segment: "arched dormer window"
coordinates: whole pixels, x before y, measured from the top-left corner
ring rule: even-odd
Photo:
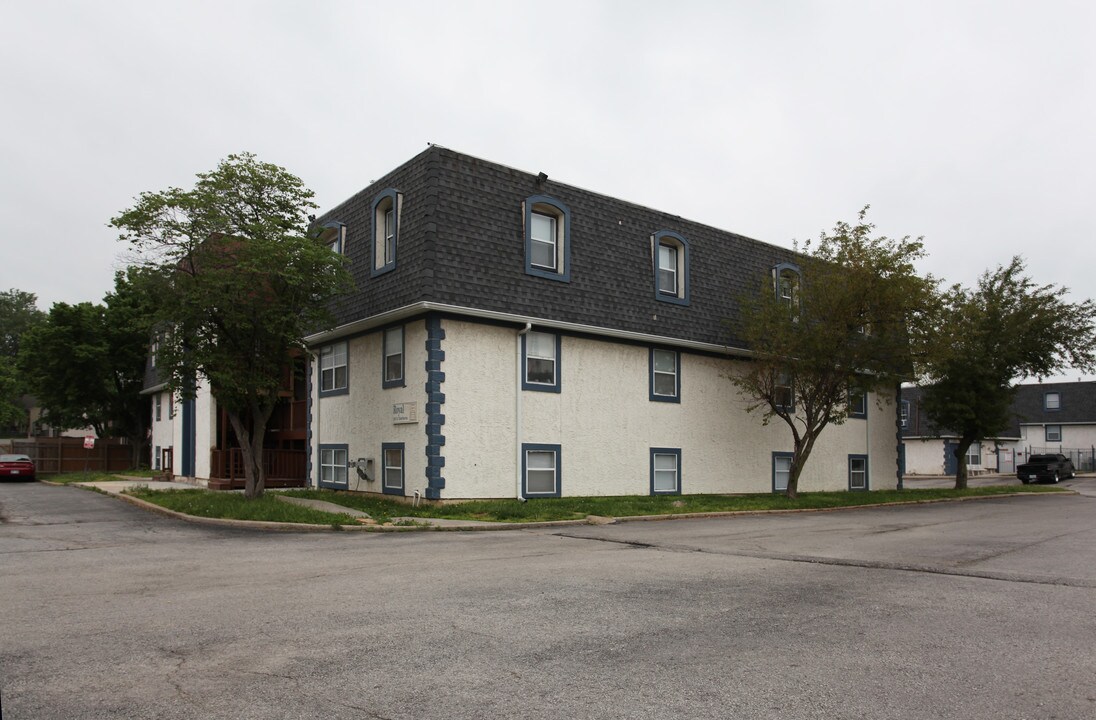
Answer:
[[[320,227],[318,237],[321,242],[329,246],[332,251],[339,254],[345,254],[345,250],[346,226],[340,222],[329,222]]]
[[[773,268],[773,275],[774,289],[777,299],[794,308],[798,308],[801,283],[801,273],[799,267],[790,263],[781,263]]]
[[[654,273],[655,295],[658,300],[687,306],[690,300],[689,263],[689,242],[679,234],[668,231],[658,231],[651,236]]]
[[[570,213],[568,207],[558,200],[544,195],[535,195],[526,199],[523,204],[523,214],[525,257],[525,270],[527,274],[558,281],[570,282]]]
[[[375,198],[372,208],[372,259],[371,276],[376,276],[393,270],[396,266],[400,219],[402,206],[402,194],[394,189],[390,188],[383,191]]]

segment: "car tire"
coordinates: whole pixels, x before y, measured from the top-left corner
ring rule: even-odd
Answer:
[[[1056,484],[1060,482],[1060,476],[1058,471],[1055,471],[1054,474],[1052,482]]]
[[[1020,479],[1021,483],[1025,485],[1030,484],[1031,480],[1025,477],[1021,477]]]

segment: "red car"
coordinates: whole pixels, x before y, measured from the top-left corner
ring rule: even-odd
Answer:
[[[17,454],[5,454],[0,456],[0,479],[13,479],[34,481],[36,478],[36,471],[34,463],[29,456]]]

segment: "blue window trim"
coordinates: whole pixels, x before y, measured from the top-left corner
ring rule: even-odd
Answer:
[[[1048,391],[1043,393],[1043,410],[1046,412],[1060,412],[1062,405],[1062,394],[1057,391]],[[1058,408],[1049,408],[1047,401],[1049,395],[1056,395],[1058,398]]]
[[[522,496],[526,498],[553,497],[560,497],[562,484],[562,457],[560,444],[522,443],[522,450],[521,477]],[[529,451],[550,451],[555,453],[555,491],[551,493],[529,493],[527,486],[527,455]]]
[[[348,444],[343,443],[341,444],[334,443],[326,444],[321,443],[318,448],[319,452],[318,461],[316,465],[317,471],[317,486],[322,487],[341,489],[347,489],[349,485],[349,469],[347,469],[347,481],[344,483],[325,483],[322,478],[323,476],[323,450],[341,450],[347,453],[347,462],[349,462],[349,457]]]
[[[905,428],[909,428],[910,421],[911,403],[907,400],[900,400],[899,414],[898,418],[900,427]],[[906,412],[904,422],[900,410],[905,407]]]
[[[681,355],[680,351],[668,348],[658,347],[651,347],[649,350],[649,400],[657,402],[681,403]],[[675,392],[673,396],[663,395],[659,395],[655,393],[655,363],[654,359],[656,351],[660,351],[673,352],[675,356]]]
[[[870,480],[869,459],[867,454],[848,454],[848,487],[849,491],[866,491],[870,490]],[[862,459],[864,462],[864,489],[857,488],[855,490],[852,486],[852,462],[856,459]]]
[[[689,241],[679,234],[674,232],[662,230],[654,233],[653,237],[654,247],[653,277],[655,297],[660,301],[684,306],[688,306],[690,302],[691,284],[689,280],[690,274],[690,246]],[[678,284],[681,289],[677,295],[672,295],[659,290],[659,247],[664,239],[668,239],[678,246],[679,253],[678,274]]]
[[[399,252],[399,222],[400,210],[399,206],[400,194],[396,188],[387,188],[379,193],[374,200],[371,207],[371,218],[370,222],[371,228],[370,253],[370,276],[375,277],[394,270],[396,266]],[[377,208],[387,199],[391,200],[393,212],[393,228],[394,244],[392,262],[377,266],[377,253],[378,233],[383,230],[377,225]]]
[[[1050,442],[1061,443],[1062,441],[1062,425],[1058,424],[1049,424],[1044,426],[1044,441],[1050,443]],[[1057,428],[1057,439],[1052,439],[1050,436],[1050,428]]]
[[[786,386],[790,388],[791,400],[791,404],[787,406],[778,406],[786,412],[792,414],[794,414],[796,410],[795,399],[796,395],[795,388],[795,379],[793,375],[788,378],[788,383]]]
[[[350,358],[349,347],[349,342],[345,340],[324,344],[319,349],[316,356],[316,364],[318,371],[317,375],[318,385],[318,397],[322,398],[331,397],[349,394],[349,386],[350,382],[349,373],[349,362]],[[322,352],[324,348],[335,346],[341,344],[346,348],[346,385],[343,387],[330,389],[326,391],[322,389],[323,385],[322,378],[323,371],[322,362]]]
[[[787,458],[790,460],[794,460],[794,453],[790,452],[776,451],[772,451],[771,468],[771,488],[773,493],[785,492],[776,488],[776,460],[779,458]]]
[[[649,454],[650,478],[649,489],[651,495],[680,495],[682,492],[682,469],[681,448],[656,448],[652,447]],[[655,455],[675,455],[677,467],[676,470],[677,488],[672,491],[655,491]]]
[[[525,257],[525,273],[529,275],[562,282],[570,282],[571,276],[571,219],[570,212],[567,206],[557,199],[543,195],[536,195],[526,198],[524,206],[524,235]],[[562,267],[554,271],[533,266],[532,261],[531,234],[532,216],[534,205],[548,206],[554,210],[558,221],[562,221],[562,254],[557,247],[557,255],[561,260]]]
[[[552,333],[547,331],[534,329],[530,332],[539,332],[545,334],[553,334],[555,338],[555,383],[551,385],[538,383],[527,383],[527,362],[526,353],[528,333],[521,336],[522,390],[557,393],[561,393],[562,364],[561,366],[562,355],[561,350],[562,335],[558,333]]]
[[[383,494],[398,495],[402,496],[406,494],[406,460],[405,443],[401,442],[395,442],[391,443],[382,443],[381,450],[380,465],[380,481]],[[387,477],[386,450],[399,450],[401,454],[401,462],[400,489],[390,488],[387,485]]]
[[[867,419],[868,415],[868,395],[865,390],[857,388],[848,388],[849,406],[849,412],[848,417],[852,419]],[[851,400],[855,392],[859,392],[863,398],[863,412],[853,412]]]
[[[406,387],[407,353],[406,333],[404,325],[386,327],[381,331],[382,341],[381,376],[382,384],[382,388],[387,389],[387,388]],[[401,335],[402,352],[401,363],[401,374],[399,378],[392,380],[386,380],[387,366],[387,342],[388,332],[398,327]]]
[[[346,242],[345,223],[338,221],[331,221],[320,226],[320,233],[327,229],[335,229],[337,234],[338,243],[338,247],[336,251],[339,255],[346,255]]]

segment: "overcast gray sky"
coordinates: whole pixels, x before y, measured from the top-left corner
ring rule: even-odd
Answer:
[[[118,1],[0,0],[0,287],[34,291],[43,310],[55,302],[101,301],[124,250],[106,223],[141,191],[188,185],[228,154],[248,150],[301,176],[326,210],[433,143],[780,245],[806,240],[869,204],[880,233],[924,236],[929,257],[922,268],[951,282],[973,284],[980,273],[1021,253],[1036,281],[1069,286],[1075,299],[1095,296],[1096,241],[1096,2],[1054,1],[644,2],[376,2]]]

